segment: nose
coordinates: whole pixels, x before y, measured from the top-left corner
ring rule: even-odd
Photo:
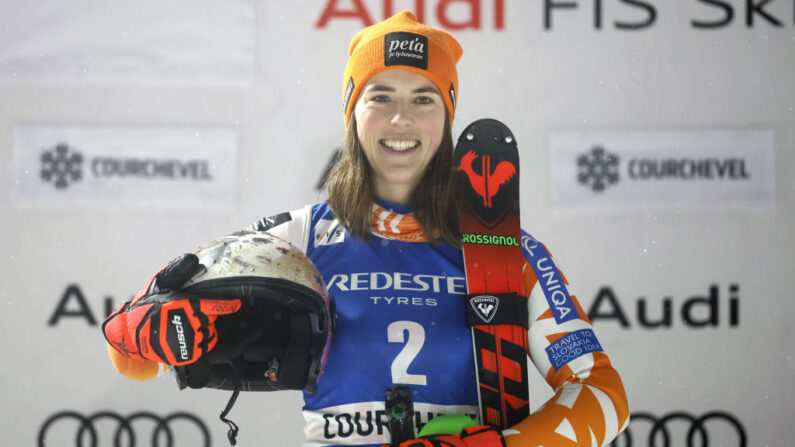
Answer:
[[[402,101],[397,101],[393,113],[390,119],[390,124],[400,127],[410,125],[413,119],[411,112],[410,107]]]

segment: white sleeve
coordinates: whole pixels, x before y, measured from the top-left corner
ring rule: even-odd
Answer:
[[[277,237],[285,240],[305,253],[307,252],[311,222],[312,205],[308,205],[300,209],[263,218],[248,228],[249,230],[260,231],[265,231]]]

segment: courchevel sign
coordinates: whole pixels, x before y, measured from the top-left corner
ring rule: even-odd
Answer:
[[[558,207],[597,207],[601,209],[643,207],[651,205],[740,206],[773,205],[775,188],[774,167],[774,139],[772,130],[752,129],[748,130],[721,130],[555,131],[550,134],[549,145],[550,159],[551,203]]]
[[[146,127],[130,127],[49,126],[23,125],[14,128],[14,185],[12,196],[17,205],[54,205],[71,206],[75,205],[110,204],[117,206],[156,206],[187,209],[228,209],[235,203],[237,136],[234,131],[220,128],[200,129],[156,126]]]

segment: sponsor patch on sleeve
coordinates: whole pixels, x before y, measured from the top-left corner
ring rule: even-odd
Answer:
[[[529,262],[534,270],[545,297],[557,323],[560,324],[580,317],[561,275],[551,256],[544,246],[525,233],[522,237],[522,245]]]
[[[587,354],[594,352],[604,352],[593,330],[589,329],[582,329],[568,334],[549,345],[546,349],[547,355],[553,367],[556,371],[572,360]]]
[[[345,238],[345,234],[344,227],[335,219],[331,220],[327,219],[321,219],[316,225],[314,229],[314,247],[316,248],[323,245],[331,245],[344,242]]]
[[[260,219],[257,223],[252,226],[251,229],[257,231],[267,231],[283,223],[293,220],[289,212],[285,212],[280,214]]]

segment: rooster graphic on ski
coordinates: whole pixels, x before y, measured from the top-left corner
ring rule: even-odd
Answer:
[[[518,200],[518,152],[512,136],[502,124],[495,120],[479,120],[465,130],[456,147],[456,169],[466,174],[467,182],[462,181],[462,176],[459,176],[459,182],[468,184],[459,186],[459,194],[463,193],[463,201],[479,221],[488,228],[494,228],[512,207],[511,201]]]

